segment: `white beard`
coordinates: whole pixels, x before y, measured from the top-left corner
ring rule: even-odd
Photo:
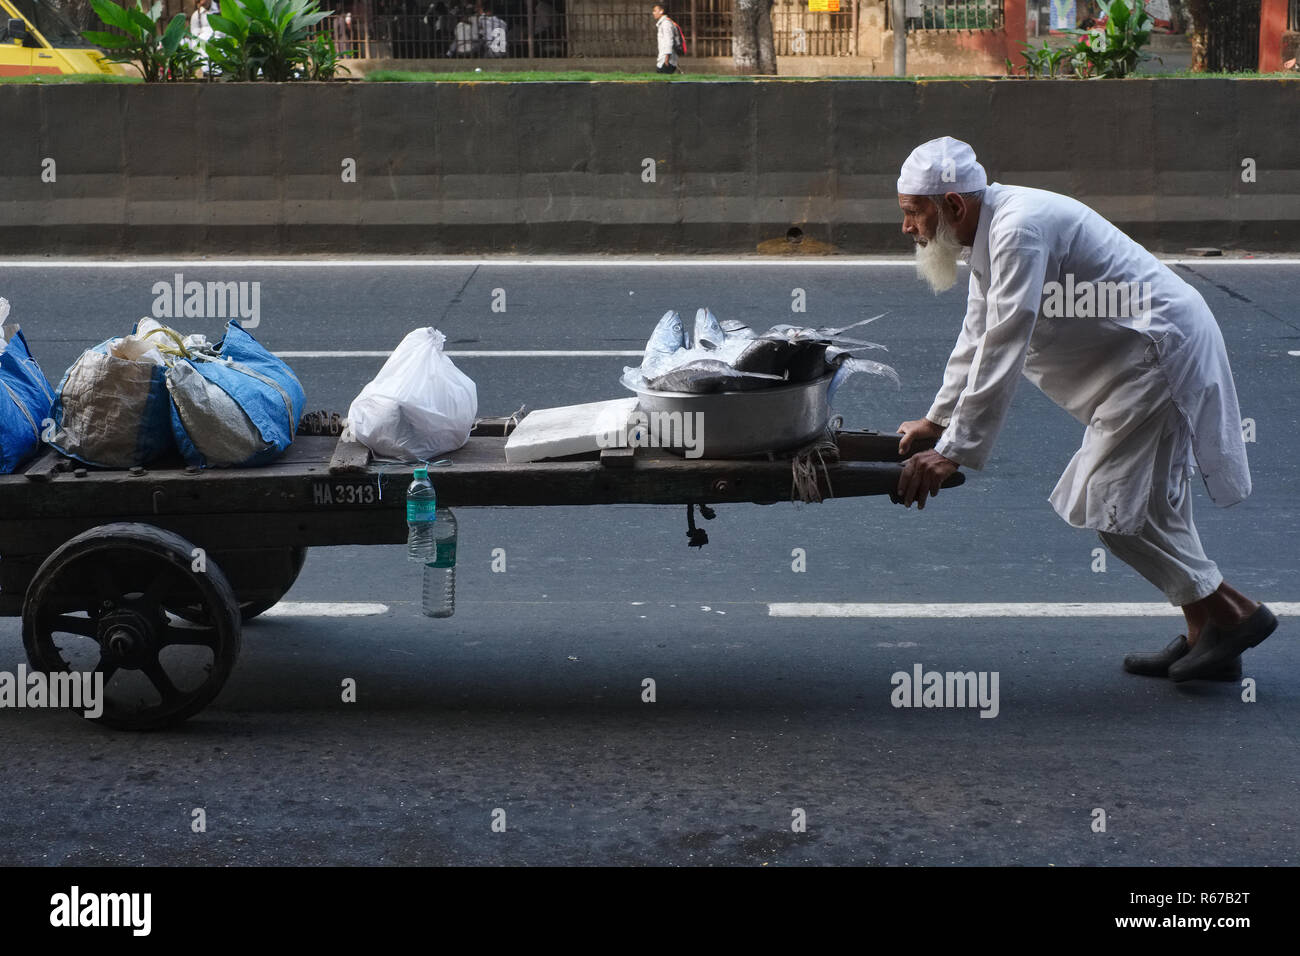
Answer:
[[[963,247],[953,228],[941,215],[937,224],[935,237],[924,245],[917,243],[915,251],[915,262],[918,276],[926,281],[936,295],[948,290],[956,284],[958,272],[957,259]]]

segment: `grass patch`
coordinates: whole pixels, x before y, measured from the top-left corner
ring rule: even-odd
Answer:
[[[1294,71],[1284,71],[1261,73],[1253,71],[1233,73],[1225,72],[1211,72],[1197,73],[1187,70],[1163,74],[1140,74],[1141,78],[1150,79],[1160,78],[1205,79],[1300,79],[1300,72]]]
[[[80,83],[121,84],[143,83],[143,78],[117,74],[33,74],[25,75],[0,77],[0,84],[15,84],[38,85]]]
[[[676,74],[582,71],[471,71],[435,72],[380,70],[365,75],[362,79],[372,82],[608,82],[620,83],[669,82],[799,82],[849,81],[874,82],[967,82],[999,80],[1006,77],[984,75],[910,75],[902,77],[847,75],[815,76],[781,76],[771,77],[725,74]],[[40,74],[0,77],[0,84],[137,84],[144,81],[138,76],[96,73],[92,74]],[[1139,73],[1127,79],[1134,80],[1179,79],[1300,80],[1300,71],[1224,73],[1198,73],[1180,71],[1166,74]],[[1041,82],[1081,82],[1071,76]],[[1018,82],[1034,81],[1018,78]]]
[[[482,71],[427,72],[392,70],[381,70],[368,73],[364,78],[372,82],[665,82],[739,80],[753,80],[762,78],[724,74],[681,74],[665,75],[650,71],[642,73],[581,71]]]
[[[848,75],[810,76],[779,76],[771,77],[725,74],[675,74],[581,71],[470,71],[436,72],[381,70],[365,74],[364,79],[371,82],[686,82],[771,82],[775,81],[816,82],[826,81],[897,82],[971,82],[1006,79],[996,75],[909,75],[904,77]],[[1137,73],[1128,80],[1184,79],[1300,79],[1300,72],[1288,71],[1268,73],[1194,73],[1189,70],[1172,73]],[[1045,82],[1086,82],[1073,77],[1063,77]]]

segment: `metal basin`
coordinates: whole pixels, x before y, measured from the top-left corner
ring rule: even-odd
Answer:
[[[825,431],[830,415],[827,391],[833,375],[828,374],[812,381],[748,391],[731,391],[700,394],[637,389],[639,410],[646,414],[651,435],[662,440],[646,442],[689,457],[734,458],[793,449],[809,443]],[[693,436],[694,442],[684,443],[681,436]],[[689,425],[685,419],[687,415],[694,416]],[[676,441],[666,440],[667,435],[675,436]]]

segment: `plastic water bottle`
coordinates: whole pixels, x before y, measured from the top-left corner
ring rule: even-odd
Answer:
[[[423,585],[423,609],[426,616],[437,618],[445,618],[453,615],[455,603],[455,573],[457,538],[456,521],[451,509],[438,509],[434,530],[436,542],[436,551],[433,560],[426,562]]]
[[[414,470],[414,479],[407,489],[408,556],[411,561],[426,563],[436,557],[435,523],[436,515],[436,495],[434,487],[428,477],[427,468],[421,467]]]

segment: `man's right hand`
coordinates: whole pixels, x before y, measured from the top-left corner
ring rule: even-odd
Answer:
[[[943,433],[944,427],[924,418],[922,419],[903,422],[896,431],[903,436],[899,444],[899,455],[905,457],[911,454],[913,443],[918,440],[937,440]]]

